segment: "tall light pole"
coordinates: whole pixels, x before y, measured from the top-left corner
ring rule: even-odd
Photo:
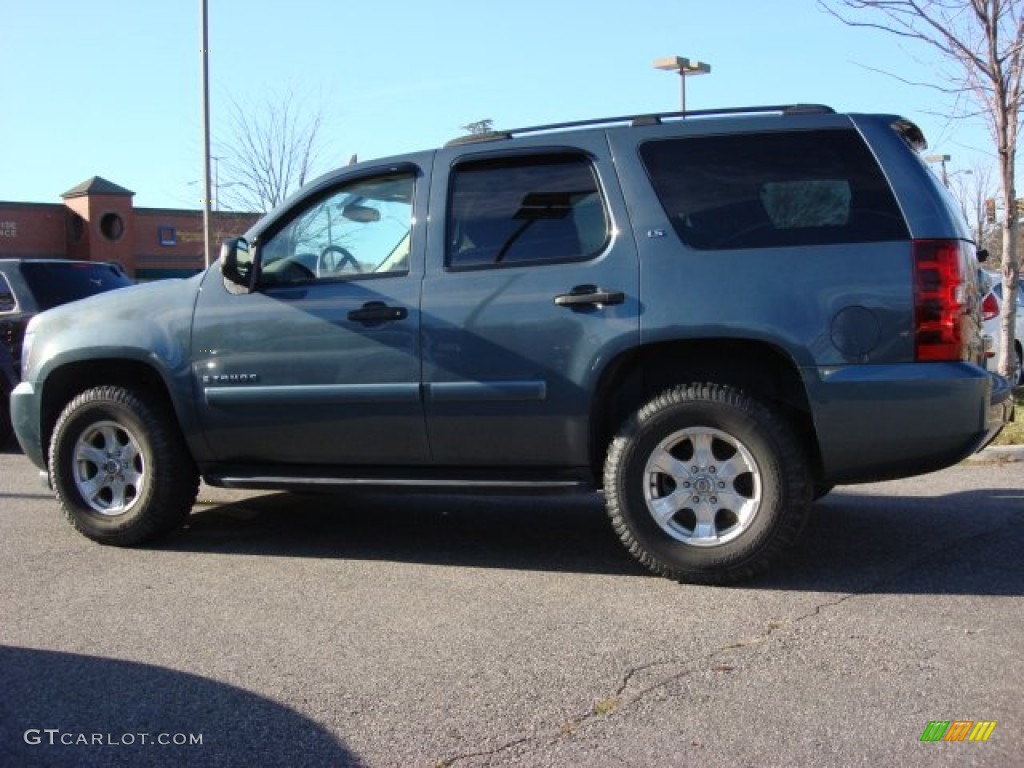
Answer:
[[[944,186],[949,188],[949,177],[946,164],[951,160],[951,156],[947,154],[935,155],[926,156],[922,159],[929,163],[939,163],[941,167],[941,179]]]
[[[677,72],[680,77],[680,112],[686,112],[686,77],[695,75],[708,74],[712,71],[709,64],[691,60],[687,58],[676,56],[657,58],[653,63],[653,67],[660,70]]]
[[[202,177],[203,191],[203,224],[204,246],[204,261],[205,267],[209,267],[211,260],[211,178],[210,170],[211,162],[209,105],[209,76],[208,63],[209,57],[208,34],[208,0],[200,0],[201,26],[201,55],[202,65],[201,70],[203,153],[203,173]]]

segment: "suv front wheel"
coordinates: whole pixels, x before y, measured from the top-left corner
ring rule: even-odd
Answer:
[[[627,423],[612,443],[605,463],[604,488],[609,516],[619,537],[633,555],[653,572],[685,582],[709,584],[733,583],[761,572],[796,540],[807,518],[812,493],[804,452],[785,421],[742,391],[716,384],[689,384],[668,390],[642,407]]]
[[[50,449],[49,472],[60,505],[74,527],[89,538],[104,544],[127,546],[144,543],[170,531],[182,524],[189,514],[198,491],[198,474],[175,424],[146,394],[118,387],[104,386],[81,393],[68,404],[57,421]]]

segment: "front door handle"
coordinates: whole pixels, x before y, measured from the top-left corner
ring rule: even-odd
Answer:
[[[575,286],[569,293],[556,295],[553,302],[559,306],[577,307],[582,306],[596,306],[622,304],[625,299],[624,293],[620,291],[609,291],[601,289],[597,285],[588,284]]]
[[[350,311],[347,316],[349,320],[367,325],[376,324],[405,319],[408,315],[408,310],[403,307],[396,307],[388,306],[383,302],[374,301],[364,304],[362,308]]]

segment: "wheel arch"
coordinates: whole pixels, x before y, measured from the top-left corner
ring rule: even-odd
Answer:
[[[769,406],[779,408],[805,448],[808,465],[816,477],[821,473],[821,456],[806,389],[796,363],[782,350],[767,342],[726,338],[659,342],[637,347],[618,356],[607,365],[597,386],[590,419],[590,460],[594,477],[600,478],[608,445],[628,417],[652,398],[675,385],[705,381],[731,386],[744,391]]]
[[[167,383],[156,368],[150,364],[139,360],[116,358],[111,359],[104,358],[69,362],[49,372],[42,390],[40,416],[40,441],[44,456],[48,455],[54,429],[61,413],[68,403],[81,393],[98,386],[117,386],[143,392],[151,396],[154,403],[171,415],[174,425],[180,429],[181,422]]]

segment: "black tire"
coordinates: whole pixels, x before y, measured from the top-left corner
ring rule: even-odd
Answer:
[[[14,444],[14,435],[11,420],[9,407],[9,393],[4,386],[0,386],[0,450]]]
[[[817,501],[823,498],[829,494],[834,490],[835,486],[828,484],[815,484],[813,487],[813,492],[812,497],[813,501]]]
[[[55,426],[49,454],[49,474],[59,502],[68,520],[79,532],[99,543],[127,547],[149,542],[181,526],[187,518],[198,493],[198,473],[176,425],[161,407],[143,393],[106,385],[81,393],[66,406]]]
[[[787,423],[774,412],[741,391],[716,384],[688,384],[667,391],[646,404],[626,424],[610,445],[604,472],[604,488],[608,513],[617,534],[630,552],[652,572],[683,582],[706,584],[731,584],[760,574],[796,541],[808,517],[812,490],[805,454]]]

